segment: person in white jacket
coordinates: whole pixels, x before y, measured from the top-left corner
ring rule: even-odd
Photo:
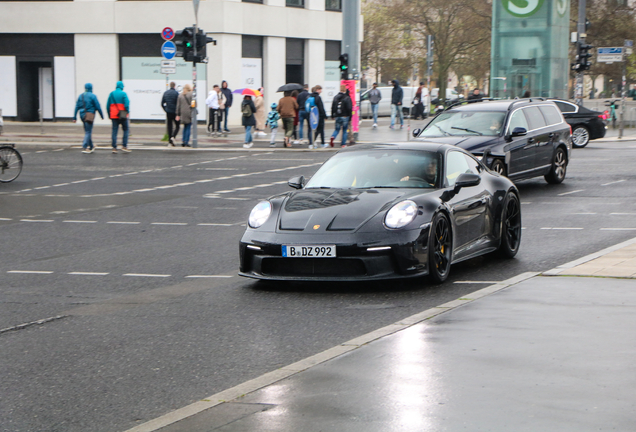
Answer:
[[[218,85],[214,85],[213,90],[209,92],[208,98],[206,100],[206,104],[209,109],[208,128],[208,132],[216,134],[221,132],[221,123],[226,99]]]

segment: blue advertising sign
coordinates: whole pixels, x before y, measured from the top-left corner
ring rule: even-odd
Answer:
[[[319,121],[319,113],[318,108],[315,106],[311,108],[310,113],[310,125],[312,130],[314,130],[317,128]]]
[[[175,56],[177,51],[176,46],[173,41],[167,41],[162,45],[161,52],[163,57],[169,60],[173,59]]]

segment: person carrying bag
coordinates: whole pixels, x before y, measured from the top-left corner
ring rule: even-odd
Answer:
[[[98,112],[103,120],[104,116],[97,98],[92,92],[93,87],[91,83],[85,83],[85,92],[80,95],[77,101],[73,118],[73,121],[76,122],[78,112],[83,123],[85,134],[82,146],[83,148],[82,152],[88,154],[92,153],[94,150],[94,146],[92,140],[92,130],[96,112]]]

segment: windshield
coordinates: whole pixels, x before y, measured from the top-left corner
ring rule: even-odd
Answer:
[[[307,184],[305,188],[352,188],[356,189],[369,188],[436,188],[439,181],[439,155],[435,152],[408,150],[382,149],[376,150],[348,152],[336,154],[322,166]]]
[[[477,111],[451,111],[444,112],[435,117],[420,134],[419,137],[459,136],[496,136],[500,134],[502,129],[505,113],[501,112]]]

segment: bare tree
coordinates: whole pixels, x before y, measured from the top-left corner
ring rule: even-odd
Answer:
[[[371,67],[375,69],[375,82],[379,81],[378,77],[382,70],[382,62],[387,59],[392,57],[399,48],[400,33],[397,25],[394,21],[394,17],[388,12],[388,7],[383,2],[375,0],[363,0],[362,5],[362,13],[364,17],[364,39],[361,49],[361,58],[362,68]]]

